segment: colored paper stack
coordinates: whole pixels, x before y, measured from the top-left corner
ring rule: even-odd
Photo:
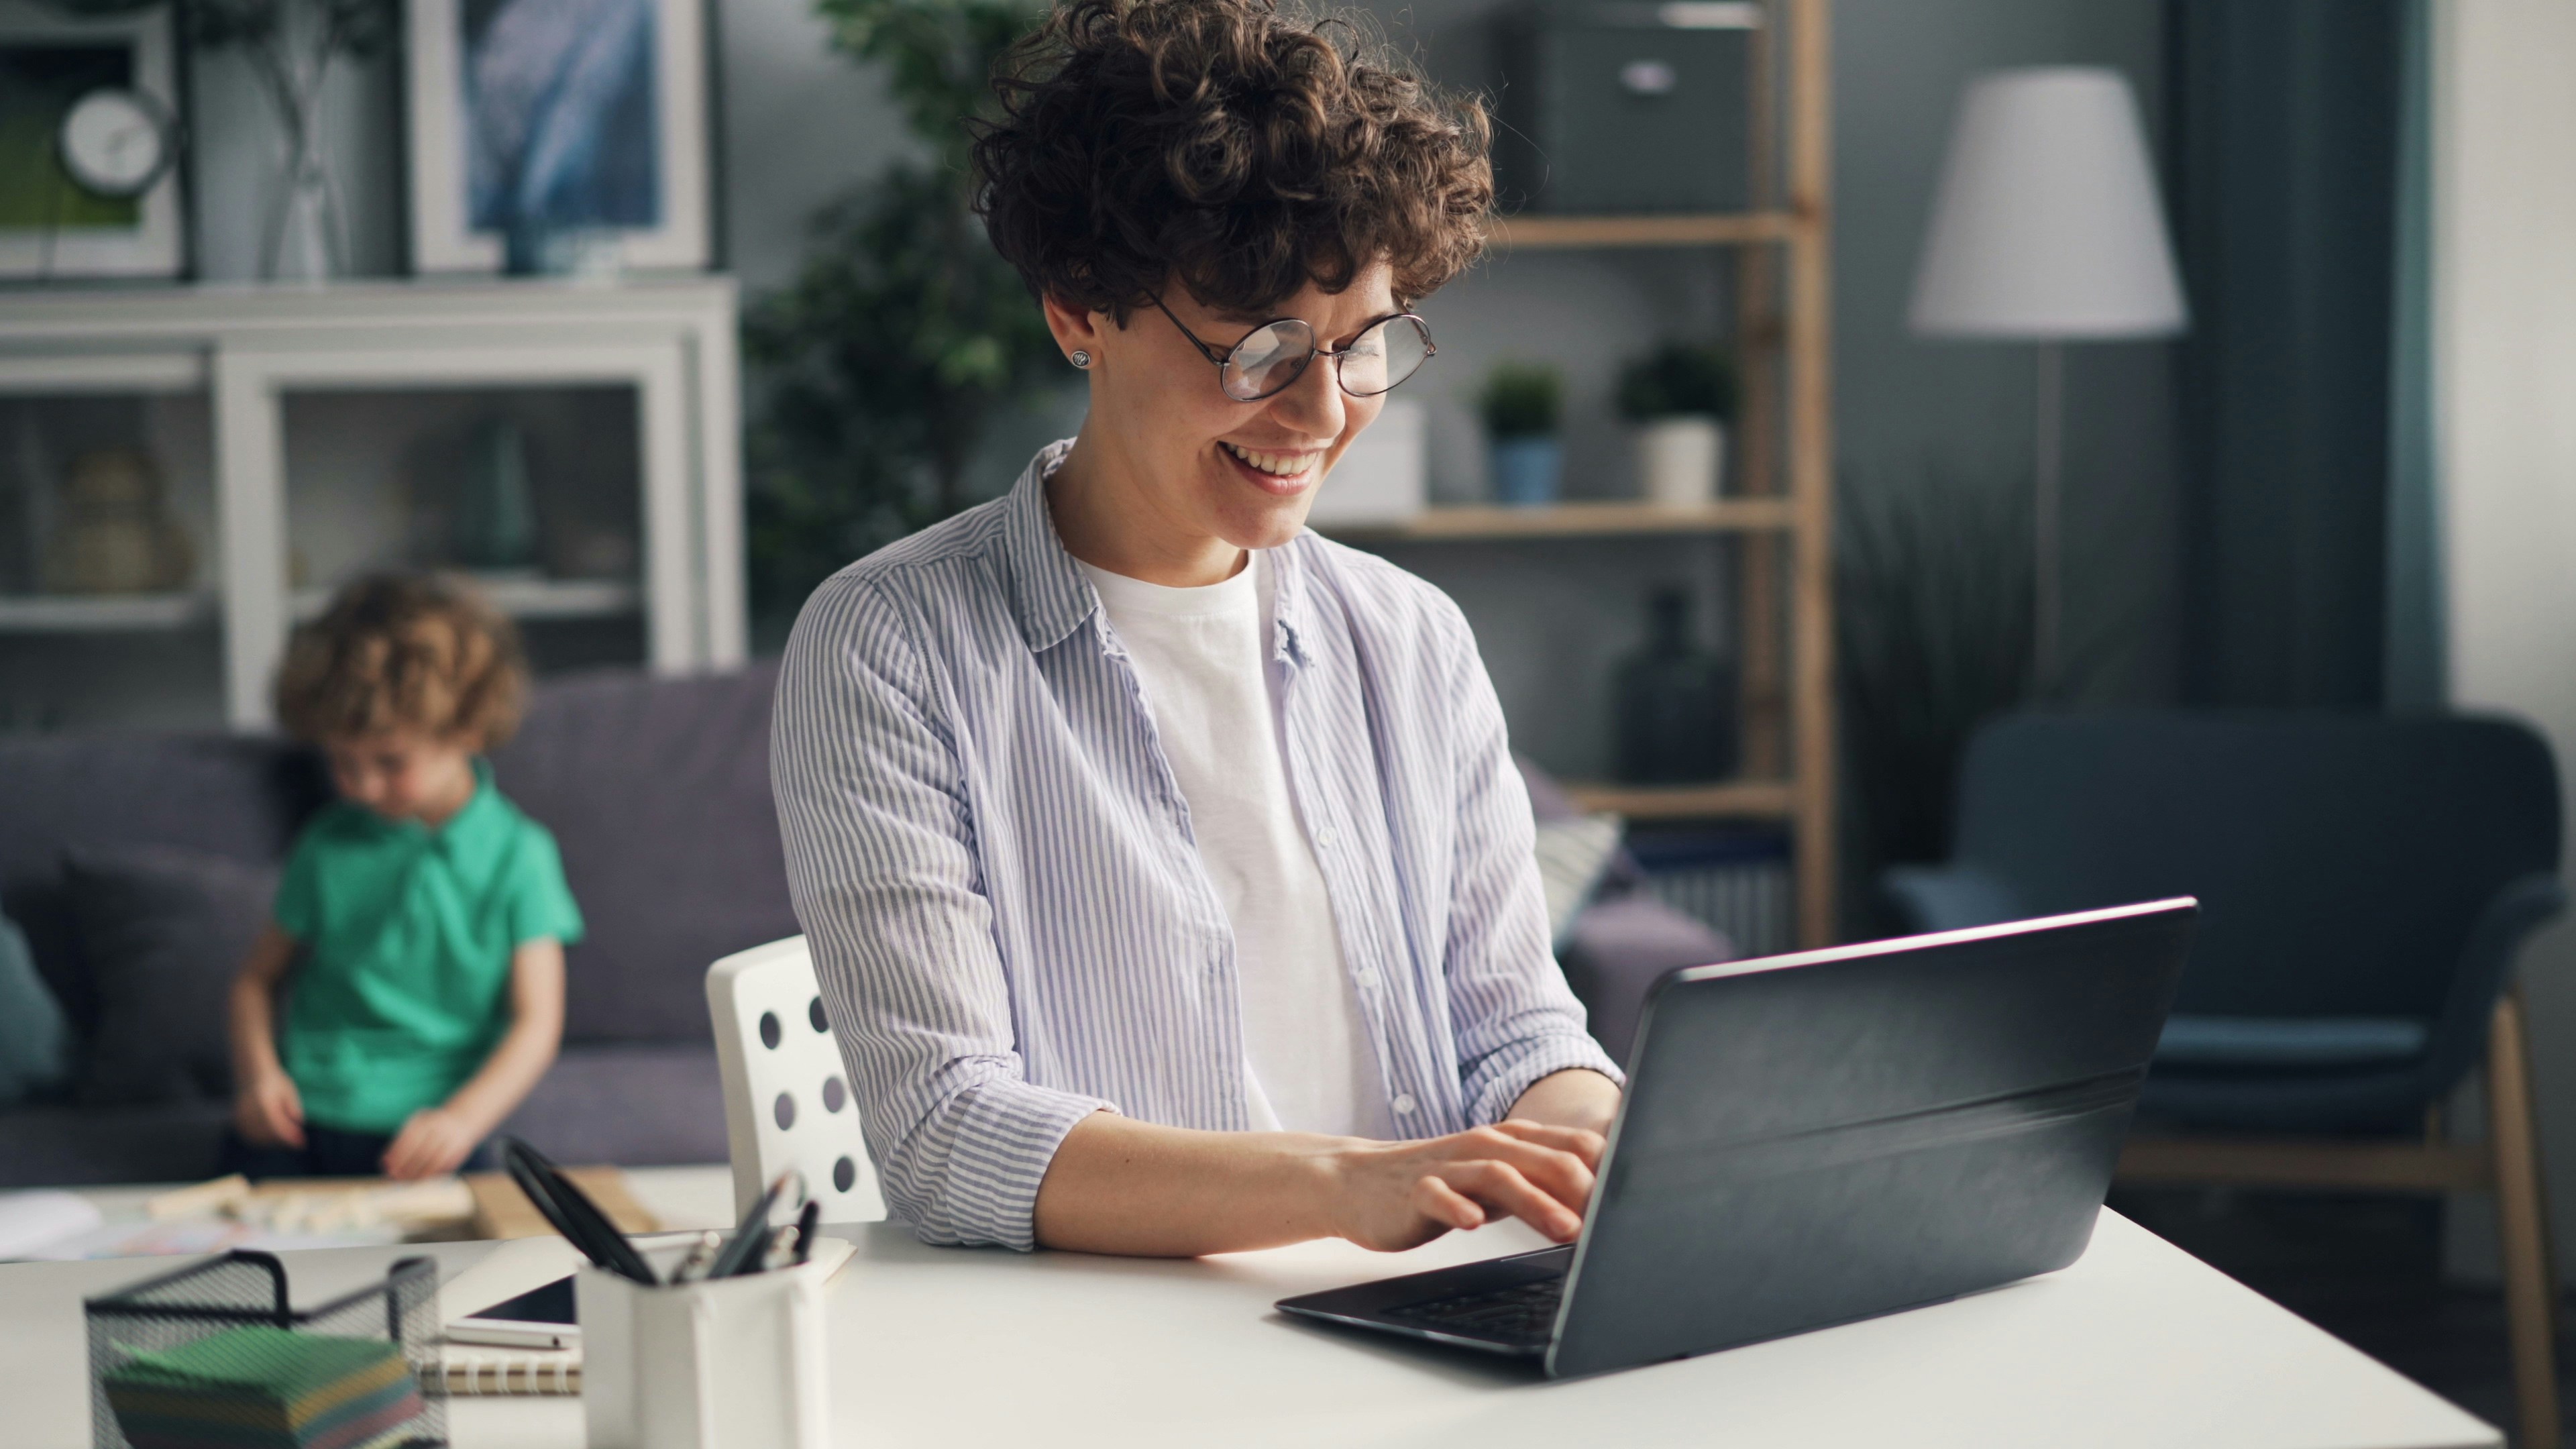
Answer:
[[[262,1325],[227,1330],[173,1350],[137,1353],[106,1375],[104,1389],[125,1437],[137,1449],[361,1449],[398,1443],[425,1406],[400,1347],[387,1341],[298,1333]]]

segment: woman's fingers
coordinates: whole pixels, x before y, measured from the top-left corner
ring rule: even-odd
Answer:
[[[1575,1152],[1537,1143],[1497,1129],[1484,1129],[1467,1134],[1461,1156],[1505,1162],[1517,1170],[1527,1181],[1544,1190],[1579,1216],[1589,1199],[1595,1179],[1591,1164]]]
[[[1599,1133],[1579,1128],[1553,1126],[1523,1119],[1508,1119],[1496,1125],[1496,1130],[1529,1142],[1571,1153],[1581,1159],[1588,1168],[1596,1169],[1606,1148],[1606,1139]]]
[[[1553,1195],[1536,1186],[1509,1163],[1487,1159],[1449,1164],[1438,1175],[1450,1185],[1484,1206],[1519,1218],[1557,1242],[1571,1241],[1581,1231],[1581,1215]]]
[[[1438,1176],[1427,1175],[1417,1180],[1413,1196],[1416,1211],[1433,1222],[1452,1230],[1471,1231],[1484,1225],[1488,1217],[1483,1207],[1473,1200],[1461,1194]]]

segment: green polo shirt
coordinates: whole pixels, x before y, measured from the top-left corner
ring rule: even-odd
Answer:
[[[319,813],[296,840],[273,910],[279,927],[306,948],[291,981],[279,1052],[309,1121],[351,1131],[394,1132],[416,1110],[442,1103],[480,1068],[507,1029],[512,954],[518,945],[548,937],[569,944],[582,936],[583,921],[566,883],[552,834],[497,792],[486,763],[476,760],[477,789],[459,812],[435,831],[415,821],[390,821],[353,802],[336,803]]]

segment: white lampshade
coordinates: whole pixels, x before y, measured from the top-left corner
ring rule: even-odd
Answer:
[[[2045,341],[2167,336],[2184,329],[2187,316],[2134,98],[2124,77],[2108,68],[2046,67],[1993,72],[1968,85],[1956,120],[1913,295],[1910,324],[1918,334]]]

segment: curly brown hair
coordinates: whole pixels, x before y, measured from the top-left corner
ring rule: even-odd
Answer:
[[[370,735],[398,727],[480,751],[504,742],[519,722],[526,690],[526,667],[513,623],[463,582],[431,574],[379,574],[358,579],[341,589],[318,619],[296,628],[275,682],[275,705],[280,721],[293,736],[315,744]]]
[[[1337,293],[1379,259],[1391,265],[1394,295],[1410,304],[1455,276],[1480,254],[1493,197],[1487,116],[1480,101],[1435,90],[1369,40],[1361,22],[1255,0],[1064,0],[995,67],[1001,118],[975,124],[976,207],[994,244],[1036,294],[1124,318],[1176,277],[1205,305],[1256,316],[1312,283]]]

